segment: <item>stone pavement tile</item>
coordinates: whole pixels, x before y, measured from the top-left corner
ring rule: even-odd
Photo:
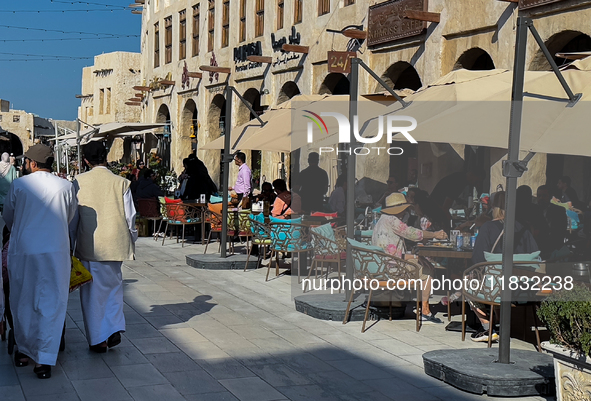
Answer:
[[[189,327],[185,328],[163,329],[159,332],[171,341],[176,344],[181,343],[192,342],[209,341],[195,330]]]
[[[390,353],[397,356],[404,355],[414,355],[418,354],[422,355],[424,352],[417,348],[395,339],[388,340],[381,340],[373,341],[372,344],[373,345]]]
[[[213,318],[210,321],[209,319],[201,324],[192,324],[192,322],[199,319],[191,319],[188,324],[193,328],[206,337],[215,337],[215,336],[228,331],[227,327]],[[211,315],[207,315],[207,316],[211,318]]]
[[[315,383],[321,386],[328,391],[335,394],[344,394],[361,393],[371,391],[371,388],[366,385],[355,376],[355,372],[351,372],[347,374],[339,370],[332,370],[334,371],[312,372],[308,372],[306,376],[310,378]]]
[[[249,324],[237,325],[230,326],[229,328],[239,335],[251,341],[252,343],[252,339],[259,339],[276,338],[277,335],[263,327],[257,325],[253,325],[250,321]]]
[[[326,342],[326,341],[302,329],[290,329],[288,330],[273,330],[274,333],[290,342],[291,343],[297,346],[305,344],[322,344]]]
[[[218,346],[223,349],[226,347],[230,347],[234,348],[239,346],[242,347],[254,347],[256,346],[243,337],[235,333],[228,328],[226,328],[223,332],[219,332],[216,336],[208,332],[205,332],[204,336],[210,341]]]
[[[432,338],[427,337],[423,336],[419,333],[413,330],[413,331],[402,330],[393,334],[392,337],[407,344],[414,346],[425,346],[432,345],[434,341]]]
[[[70,393],[57,394],[47,395],[43,395],[33,396],[27,397],[27,401],[80,401],[80,399],[74,391]]]
[[[441,399],[429,393],[410,384],[408,380],[400,379],[394,379],[390,378],[386,379],[366,380],[364,383],[371,388],[387,396],[391,397],[395,400],[406,401],[439,401]]]
[[[160,337],[156,338],[152,338],[136,339],[130,340],[138,349],[142,354],[159,353],[178,352],[178,348],[167,339],[164,337]]]
[[[226,353],[246,366],[272,364],[282,362],[278,359],[282,357],[273,355],[264,351],[257,347],[242,347],[238,346],[236,347],[223,349]]]
[[[225,391],[221,392],[202,394],[196,394],[186,395],[185,398],[188,401],[237,401],[239,400],[229,392]]]
[[[336,361],[340,360],[349,359],[353,356],[351,353],[333,345],[326,343],[322,344],[316,344],[308,345],[305,349],[305,351],[324,361]],[[300,347],[299,349],[304,349]]]
[[[52,367],[52,376],[50,380],[40,380],[33,372],[33,367],[30,365],[21,369],[24,371],[19,376],[21,386],[26,397],[46,395],[53,395],[58,394],[73,393],[74,389],[70,381],[66,376],[60,365]]]
[[[231,327],[231,326],[244,325],[249,323],[248,320],[238,313],[231,311],[227,313],[221,313],[214,315],[214,318],[224,325]]]
[[[102,354],[102,358],[108,366],[114,366],[133,365],[138,364],[147,363],[147,359],[136,347],[132,346],[117,346],[117,347],[109,349],[106,354]]]
[[[66,343],[67,344],[71,344],[80,342],[84,343],[88,343],[87,342],[85,335],[81,330],[76,327],[77,328],[66,329],[65,337]]]
[[[148,364],[117,366],[113,366],[111,369],[115,375],[123,385],[124,387],[128,388],[142,386],[149,384],[153,385],[164,384],[168,384],[168,382],[154,366],[148,363]]]
[[[362,359],[357,358],[353,359],[334,361],[329,361],[328,363],[344,373],[349,375],[357,380],[378,379],[392,377],[393,375],[386,369],[373,365]]]
[[[309,372],[315,372],[332,371],[336,369],[327,363],[317,358],[311,354],[307,353],[296,353],[294,354],[287,354],[281,358],[282,362],[286,364],[291,368],[297,372],[302,374],[306,374]]]
[[[424,364],[422,356],[422,354],[416,354],[412,355],[401,355],[400,358],[409,362],[414,365],[418,367],[423,368]]]
[[[241,401],[263,401],[284,400],[286,397],[260,378],[256,377],[257,378],[248,378],[226,379],[219,381],[225,388]]]
[[[132,400],[130,395],[116,378],[108,378],[106,379],[100,379],[78,380],[72,381],[72,384],[81,400],[82,401],[123,401]]]
[[[13,366],[13,356],[8,354],[5,346],[2,342],[0,348],[0,366],[5,365],[9,365]]]
[[[147,354],[146,357],[149,362],[161,372],[172,372],[193,370],[199,368],[198,364],[182,352],[175,352],[177,353],[155,354]]]
[[[185,399],[172,385],[168,384],[163,384],[159,385],[152,385],[140,387],[134,387],[129,389],[129,392],[135,401],[160,401],[164,400],[169,401],[184,401]]]
[[[313,384],[311,380],[293,370],[284,364],[274,364],[270,365],[265,365],[251,366],[250,370],[265,381],[274,387],[283,386],[293,386]]]
[[[450,385],[445,385],[447,386],[424,388],[423,390],[428,393],[442,400],[467,401],[474,401],[481,400],[492,401],[496,398],[492,397],[486,397],[488,396],[474,394],[462,391]],[[521,396],[518,400],[522,400]]]
[[[220,392],[225,391],[223,387],[203,369],[179,372],[166,372],[164,375],[177,391],[183,395],[192,394],[205,393]]]
[[[450,347],[449,345],[445,345],[441,343],[434,343],[436,344],[425,346],[417,346],[417,348],[425,352],[428,352],[437,350],[448,349],[452,349],[456,347]]]
[[[163,306],[158,304],[154,301],[150,301],[150,303],[146,304],[142,304],[139,308],[134,305],[133,306],[137,313],[138,313],[145,318],[151,317],[170,316],[174,315]]]
[[[213,377],[218,380],[222,379],[226,379],[248,377],[252,377],[256,376],[253,371],[234,359],[221,358],[219,359],[215,359],[199,360],[199,365],[209,373]]]
[[[277,354],[282,355],[288,352],[298,352],[299,348],[295,346],[286,340],[280,337],[273,334],[274,337],[264,338],[250,338],[249,341],[270,354],[277,355]]]
[[[144,322],[140,324],[126,324],[126,330],[124,334],[128,339],[133,340],[137,339],[146,338],[162,337],[162,334],[155,328],[151,324]]]
[[[20,385],[8,386],[0,386],[0,393],[2,396],[2,401],[26,401],[24,396]]]
[[[230,358],[229,355],[214,344],[208,341],[202,342],[180,343],[179,342],[178,347],[191,358],[195,360],[213,359],[224,358]]]
[[[10,364],[0,365],[0,387],[20,385],[19,380],[14,365]],[[18,368],[21,369],[27,369],[25,368]]]
[[[93,379],[114,377],[112,372],[104,361],[103,359],[72,359],[60,363],[69,380],[78,380]]]
[[[161,329],[189,328],[189,325],[178,317],[173,315],[168,315],[164,316],[146,316],[146,320],[156,328],[160,330]]]
[[[342,401],[342,398],[325,390],[322,386],[316,385],[306,385],[304,386],[298,386],[278,387],[277,390],[284,394],[289,400],[296,401],[308,401],[312,400],[317,401]]]

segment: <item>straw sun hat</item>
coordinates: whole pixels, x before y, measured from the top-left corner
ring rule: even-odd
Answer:
[[[392,215],[396,215],[402,212],[412,205],[408,203],[404,194],[395,192],[388,196],[385,201],[385,208],[380,211],[384,214]]]

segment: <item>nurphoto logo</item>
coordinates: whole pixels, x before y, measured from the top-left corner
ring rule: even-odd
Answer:
[[[399,133],[403,135],[410,143],[416,144],[418,143],[410,133],[418,126],[417,122],[415,118],[406,116],[387,115],[389,116],[378,116],[378,134],[372,137],[363,137],[359,131],[359,120],[358,116],[354,116],[353,123],[353,133],[357,143],[367,144],[371,144],[379,142],[383,138],[385,130],[388,144],[393,143],[393,136]],[[350,143],[350,137],[351,127],[349,119],[344,114],[333,112],[323,112],[319,115],[309,110],[304,110],[307,114],[302,116],[312,121],[307,123],[307,139],[308,143],[313,143],[314,139],[314,126],[318,127],[320,134],[329,135],[327,124],[322,117],[335,117],[339,126],[338,142],[342,144]],[[333,152],[360,155],[367,155],[376,150],[378,154],[383,150],[390,155],[402,155],[403,149],[399,147],[361,147],[345,149],[340,149],[332,147],[319,147],[319,154]],[[410,125],[399,126],[400,123],[410,123]]]

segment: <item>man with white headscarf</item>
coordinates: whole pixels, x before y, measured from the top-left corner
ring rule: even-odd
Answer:
[[[30,359],[37,363],[34,370],[38,377],[43,379],[51,377],[51,367],[56,365],[67,308],[71,266],[69,232],[69,224],[74,217],[77,209],[76,195],[72,184],[51,174],[51,169],[54,159],[53,151],[45,145],[37,144],[28,149],[24,156],[24,164],[27,175],[13,182],[6,197],[3,216],[7,226],[11,232],[11,238],[8,250],[8,269],[10,285],[10,304],[13,315],[15,339],[18,349],[15,355],[15,366],[26,366]]]
[[[8,193],[11,184],[13,180],[17,178],[17,173],[15,168],[10,162],[10,157],[8,153],[4,152],[1,156],[0,165],[0,209],[3,207],[5,198]]]

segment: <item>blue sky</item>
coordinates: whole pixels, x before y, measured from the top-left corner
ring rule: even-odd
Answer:
[[[74,96],[80,93],[82,68],[93,64],[93,59],[52,61],[30,60],[40,55],[82,57],[92,57],[99,54],[117,51],[140,52],[140,37],[133,37],[78,40],[80,38],[91,38],[97,36],[74,33],[66,34],[62,33],[17,29],[13,27],[23,27],[39,29],[132,35],[139,35],[141,30],[141,15],[135,15],[128,11],[48,12],[35,13],[25,12],[9,13],[4,11],[27,10],[109,10],[115,7],[106,7],[102,4],[125,7],[132,3],[132,0],[88,0],[90,4],[82,4],[75,0],[61,2],[48,0],[28,0],[12,1],[2,0],[0,6],[0,98],[11,102],[11,107],[33,113],[45,118],[73,120],[77,117],[77,108],[81,101]],[[63,39],[66,38],[77,38],[76,40],[51,41],[37,42],[29,39]],[[6,61],[11,59],[27,59],[30,61]],[[3,41],[5,40],[28,40],[24,42]],[[14,55],[25,54],[36,56]]]

